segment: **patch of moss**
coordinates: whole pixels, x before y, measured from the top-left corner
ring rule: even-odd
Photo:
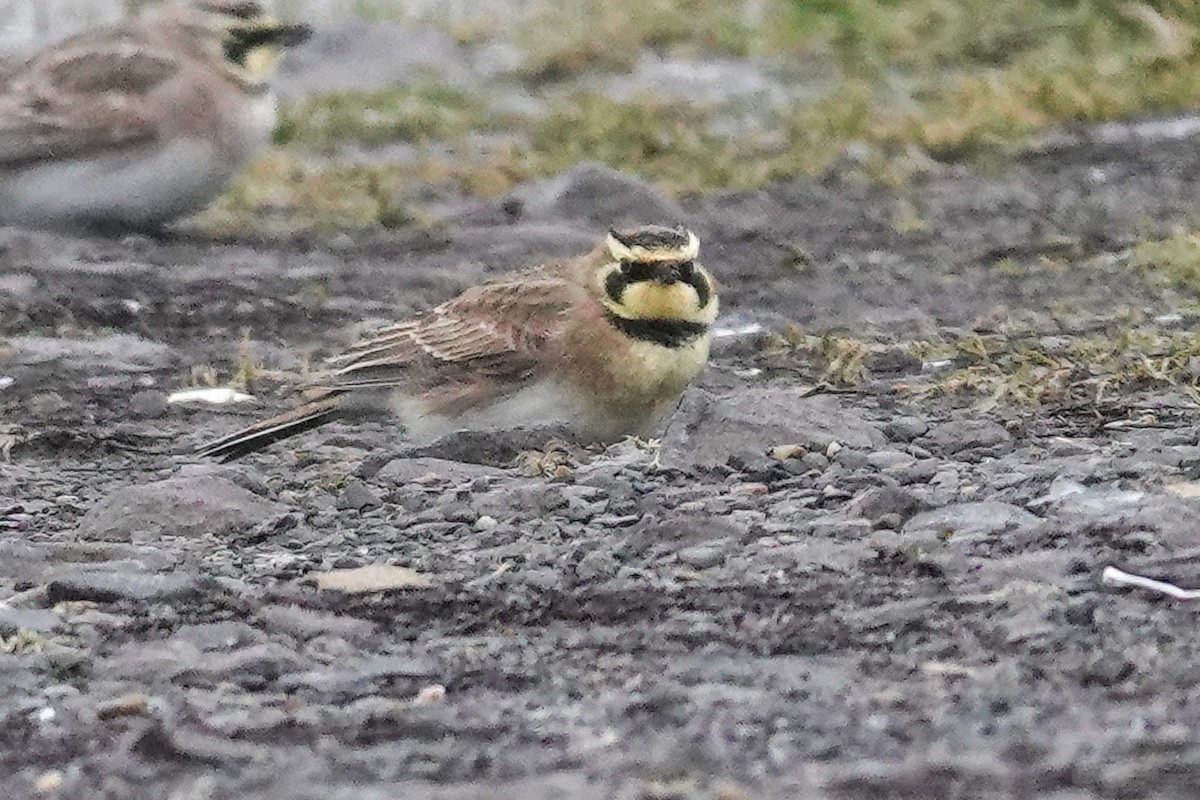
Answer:
[[[421,227],[430,221],[424,213],[407,205],[402,197],[406,187],[422,184],[432,177],[423,164],[358,165],[313,158],[288,150],[277,150],[259,158],[194,222],[213,236],[234,236],[248,234],[288,236],[308,232],[317,233],[366,228]]]
[[[532,177],[552,174],[583,160],[597,160],[644,177],[672,194],[693,194],[727,188],[755,188],[777,179],[818,171],[838,152],[847,134],[862,130],[864,109],[854,92],[799,110],[790,110],[776,118],[776,126],[788,131],[784,137],[754,125],[735,137],[718,135],[711,130],[711,120],[720,110],[693,103],[673,102],[645,96],[623,103],[600,94],[583,92],[564,97],[548,116],[531,122],[528,145],[518,149],[519,166],[514,172]]]
[[[1133,248],[1130,267],[1152,281],[1166,284],[1195,300],[1200,300],[1200,234],[1192,232],[1173,236],[1165,239],[1141,241]]]
[[[1032,405],[1072,401],[1098,403],[1112,393],[1133,388],[1174,387],[1200,399],[1200,334],[1185,332],[1167,332],[1144,326],[1123,327],[1107,333],[1044,339],[1032,335],[972,334],[945,343],[923,343],[925,349],[949,354],[957,367],[928,382],[897,387],[912,394],[976,394],[986,407],[1002,402]]]
[[[426,77],[408,85],[391,87],[371,92],[340,92],[326,94],[283,106],[274,135],[275,143],[282,145],[297,144],[328,150],[346,142],[371,146],[399,142],[423,143],[460,137],[469,132],[487,127],[490,119],[485,100],[468,91]]]
[[[832,387],[842,388],[860,386],[868,377],[868,359],[884,348],[880,345],[832,332],[816,335],[807,333],[798,326],[793,326],[778,334],[769,335],[763,351],[764,365],[771,369],[799,370],[806,375],[818,378],[820,383]]]
[[[587,69],[627,70],[635,64],[644,49],[690,55],[720,54],[727,55],[746,55],[754,44],[755,32],[746,20],[744,3],[734,0],[642,0],[635,2],[601,0],[597,2],[554,4],[517,34],[516,39],[527,55],[522,74],[535,81],[552,81],[565,79]]]
[[[38,653],[44,651],[53,641],[37,631],[28,629],[19,629],[8,637],[0,637],[0,653],[19,655]]]

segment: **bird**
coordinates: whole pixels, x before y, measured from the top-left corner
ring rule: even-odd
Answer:
[[[258,3],[241,0],[197,0],[165,6],[127,23],[82,33],[40,51],[21,64],[8,66],[0,79],[0,224],[114,232],[157,232],[171,221],[203,209],[267,142],[276,122],[276,102],[268,84],[285,47],[299,44],[312,34],[307,25],[281,23],[267,15]]]
[[[199,447],[199,455],[231,460],[338,418],[364,415],[398,420],[413,443],[427,443],[459,429],[488,430],[561,426],[585,442],[613,442],[628,435],[651,436],[708,361],[712,325],[719,311],[717,283],[698,260],[700,243],[696,234],[681,226],[645,225],[620,231],[612,230],[590,251],[575,258],[545,263],[495,277],[413,318],[375,329],[329,362],[329,369],[309,392],[308,402]]]

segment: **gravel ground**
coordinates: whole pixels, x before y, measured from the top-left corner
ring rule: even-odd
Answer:
[[[899,194],[867,184],[849,162],[822,179],[677,204],[631,177],[587,164],[498,204],[462,208],[432,232],[351,238],[331,244],[210,242],[194,238],[95,240],[9,230],[0,232],[0,418],[0,616],[0,784],[5,798],[441,798],[736,800],[740,798],[1185,798],[1200,781],[1198,645],[1190,606],[1100,582],[1105,566],[1200,585],[1200,429],[1191,399],[1173,390],[1138,388],[1038,407],[905,391],[940,374],[907,343],[997,327],[1050,338],[1117,329],[1132,316],[1178,325],[1178,299],[1133,274],[1127,250],[1136,237],[1188,221],[1200,206],[1200,154],[1189,141],[1082,137],[983,178],[959,168],[933,170]],[[702,235],[704,260],[723,283],[725,327],[710,368],[656,443],[625,442],[589,451],[531,434],[462,433],[420,450],[383,425],[335,425],[231,466],[198,462],[189,449],[282,402],[307,365],[347,343],[359,320],[409,314],[505,268],[582,251],[612,222],[683,219]],[[780,347],[799,323],[809,332],[841,331],[871,345],[863,383],[846,391],[821,387],[824,366],[802,348]],[[240,357],[258,364],[254,409],[168,405],[171,390],[233,372]],[[1066,249],[1087,267],[1063,268],[1051,257]],[[919,214],[921,225],[896,225],[897,207]]]

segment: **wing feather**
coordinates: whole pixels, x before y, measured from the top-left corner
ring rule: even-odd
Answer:
[[[330,386],[337,389],[397,387],[418,394],[455,387],[477,398],[481,394],[498,395],[543,371],[551,363],[577,289],[547,268],[537,268],[480,285],[410,321],[385,326],[368,335],[332,361],[336,368]]]
[[[34,58],[8,75],[0,101],[0,165],[12,167],[48,159],[68,157],[152,139],[159,134],[154,115],[148,107],[147,98],[158,86],[176,74],[181,64],[171,54],[126,41],[81,37],[63,47]]]

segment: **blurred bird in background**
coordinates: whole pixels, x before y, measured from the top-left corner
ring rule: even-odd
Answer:
[[[155,231],[168,222],[204,208],[266,143],[276,121],[275,100],[268,85],[283,48],[304,41],[310,32],[307,26],[284,24],[268,16],[258,3],[235,0],[199,0],[193,3],[161,7],[137,20],[75,36],[38,53],[21,65],[0,65],[0,224],[93,230],[102,232]]]

